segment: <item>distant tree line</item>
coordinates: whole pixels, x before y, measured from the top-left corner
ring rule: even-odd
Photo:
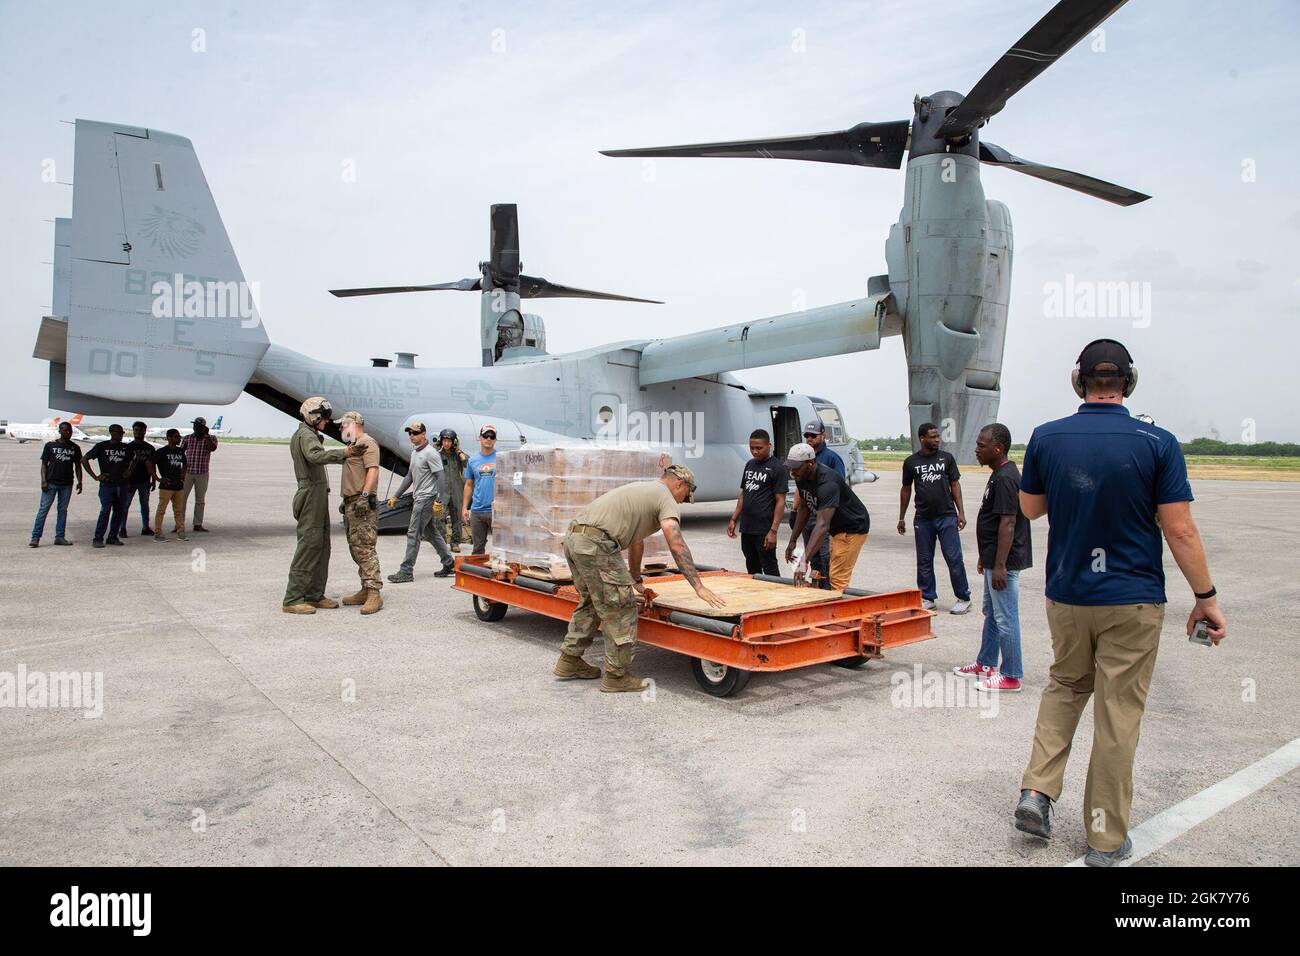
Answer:
[[[1300,457],[1300,444],[1287,442],[1262,442],[1250,444],[1224,442],[1220,440],[1201,437],[1181,444],[1185,455],[1209,456]],[[911,449],[911,439],[905,433],[896,436],[862,439],[856,440],[860,450],[869,451],[874,448],[882,450],[888,447],[896,451]],[[1011,451],[1023,451],[1026,446],[1022,443],[1014,443]]]

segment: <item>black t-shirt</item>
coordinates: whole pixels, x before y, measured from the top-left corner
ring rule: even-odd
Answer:
[[[869,515],[864,505],[852,490],[846,480],[833,470],[824,465],[818,464],[811,479],[797,481],[796,485],[804,502],[810,510],[807,528],[814,525],[818,510],[829,507],[836,508],[830,523],[830,534],[846,533],[869,534]]]
[[[181,490],[183,486],[182,476],[185,465],[185,451],[179,446],[164,445],[157,448],[153,453],[152,457],[159,479],[159,488],[166,490]]]
[[[85,461],[96,461],[100,463],[104,484],[125,484],[127,470],[132,459],[132,454],[126,443],[109,441],[98,442],[85,456]]]
[[[902,478],[904,487],[915,484],[915,514],[917,518],[934,519],[957,513],[950,485],[961,477],[954,457],[946,451],[938,450],[934,455],[912,454],[904,461]]]
[[[766,534],[774,525],[775,495],[788,493],[788,472],[783,462],[774,455],[769,455],[765,460],[751,459],[745,467],[742,477],[741,487],[743,494],[742,507],[738,528],[742,534]]]
[[[980,562],[986,570],[994,568],[996,561],[998,529],[1002,515],[1016,515],[1015,527],[1006,566],[1008,570],[1022,570],[1032,566],[1030,523],[1019,507],[1020,475],[1015,463],[1008,461],[991,474],[987,482],[977,520],[976,535]]]
[[[125,444],[131,454],[131,462],[128,469],[127,477],[131,484],[148,484],[149,476],[147,464],[155,450],[155,446],[146,441],[133,439]]]
[[[47,463],[46,468],[47,482],[52,485],[70,485],[74,482],[76,464],[81,461],[82,455],[80,448],[71,441],[65,443],[61,440],[45,443],[41,460]]]

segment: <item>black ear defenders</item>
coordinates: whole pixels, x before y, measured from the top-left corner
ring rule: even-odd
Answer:
[[[1126,398],[1130,397],[1135,390],[1138,379],[1138,370],[1126,346],[1116,340],[1107,338],[1094,340],[1086,345],[1081,352],[1071,373],[1071,382],[1073,389],[1077,395],[1081,399],[1086,397],[1085,378],[1081,371],[1081,367],[1083,356],[1093,346],[1104,343],[1112,344],[1122,350],[1130,368],[1125,376],[1122,394]]]

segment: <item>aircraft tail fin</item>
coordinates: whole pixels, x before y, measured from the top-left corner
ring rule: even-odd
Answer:
[[[76,123],[73,212],[70,229],[56,228],[55,312],[59,310],[61,283],[68,288],[65,343],[43,331],[37,346],[51,362],[52,384],[56,366],[64,366],[59,390],[145,410],[175,403],[228,404],[238,397],[269,344],[250,285],[243,274],[190,140],[166,132],[78,119]],[[66,284],[57,266],[59,241],[70,232]]]
[[[219,431],[222,427],[223,419],[224,415],[218,415],[212,427],[212,431]]]

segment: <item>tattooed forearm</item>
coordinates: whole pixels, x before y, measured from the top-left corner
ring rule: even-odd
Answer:
[[[680,572],[693,588],[700,588],[701,580],[693,561],[692,555],[681,534],[679,526],[674,522],[665,522],[662,527],[669,549]]]

